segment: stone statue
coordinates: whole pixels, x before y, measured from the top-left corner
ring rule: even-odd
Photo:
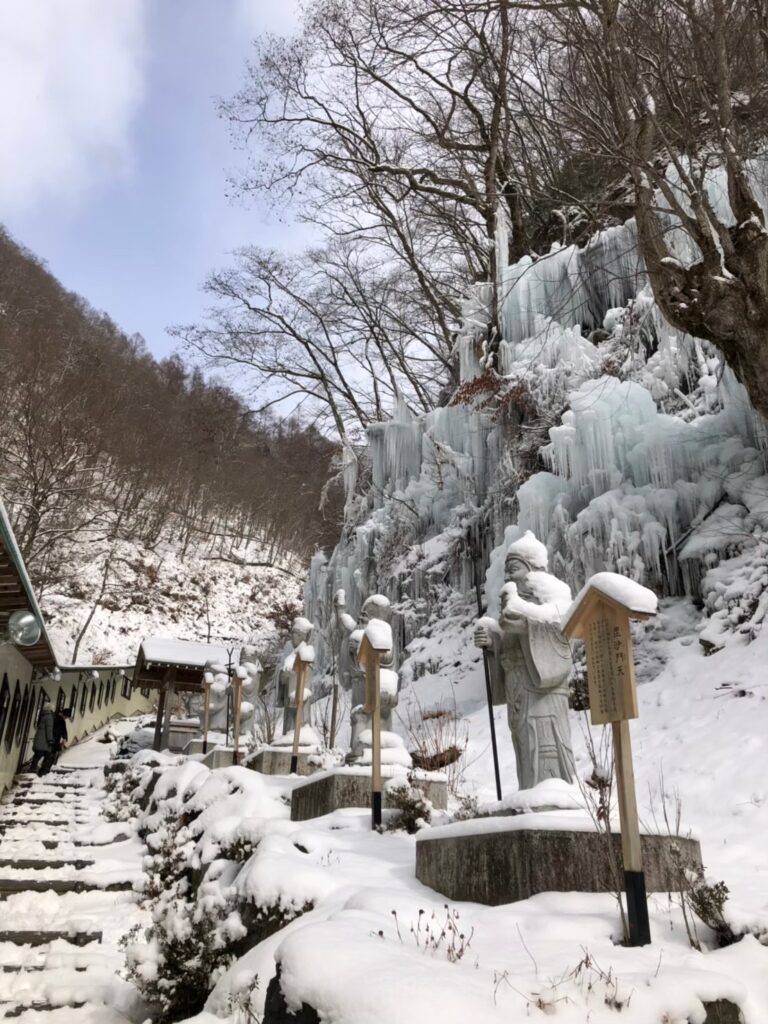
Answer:
[[[241,648],[239,662],[235,671],[240,680],[240,734],[244,735],[251,731],[254,725],[255,705],[260,688],[263,669],[258,657],[257,649],[254,645],[246,644]]]
[[[210,661],[205,664],[204,675],[204,682],[209,691],[209,730],[223,733],[227,730],[228,716],[228,697],[230,689],[230,681],[227,666],[215,661]],[[199,713],[202,729],[204,717],[204,710],[202,706]]]
[[[284,660],[278,674],[276,705],[283,708],[283,734],[292,733],[296,723],[296,674],[293,668],[297,650],[303,643],[308,643],[313,628],[312,623],[304,617],[297,617],[293,622],[290,634],[290,641],[293,649]],[[309,673],[305,674],[303,717],[302,726],[309,723],[311,690],[309,684]]]
[[[529,531],[508,548],[505,563],[505,584],[501,593],[501,610],[498,622],[487,617],[478,621],[474,634],[474,643],[491,654],[493,703],[507,703],[509,724],[516,758],[519,789],[528,790],[547,778],[562,778],[570,783],[575,774],[568,716],[568,679],[573,666],[570,647],[559,626],[560,619],[571,603],[571,588],[548,572],[547,548]]]
[[[340,641],[338,654],[339,674],[342,686],[351,692],[351,709],[350,713],[351,735],[349,760],[355,762],[365,758],[367,748],[370,744],[371,716],[363,710],[365,699],[365,676],[363,668],[357,664],[358,649],[368,622],[372,619],[378,619],[391,624],[392,610],[388,598],[378,594],[368,597],[362,606],[359,624],[346,612],[345,592],[341,588],[334,596],[335,620]],[[398,701],[397,680],[394,651],[391,650],[381,657],[381,732],[391,732],[393,710]]]

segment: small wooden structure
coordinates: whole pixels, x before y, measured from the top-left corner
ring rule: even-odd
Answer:
[[[381,659],[392,647],[391,631],[388,625],[380,621],[373,623],[376,629],[371,629],[371,624],[367,627],[359,646],[357,658],[365,673],[366,693],[364,712],[371,715],[372,748],[371,807],[373,829],[380,827],[382,820],[381,732],[381,690],[380,685]]]
[[[207,662],[217,662],[227,665],[231,655],[224,646],[162,638],[148,638],[142,642],[137,657],[133,680],[134,687],[158,691],[159,697],[153,748],[159,750],[168,746],[173,695],[177,692],[199,693],[206,696],[206,718],[208,693],[203,678],[203,672]]]
[[[306,676],[308,670],[314,664],[314,648],[305,642],[300,644],[294,653],[293,670],[296,677],[295,697],[296,717],[294,727],[294,734],[290,770],[291,775],[298,771],[298,758],[300,742],[300,737],[304,715],[303,711]]]
[[[571,606],[562,626],[564,634],[570,639],[583,639],[586,646],[591,720],[593,724],[612,724],[613,748],[619,807],[630,946],[645,945],[651,941],[641,849],[629,727],[629,719],[638,717],[638,710],[630,620],[646,620],[656,613],[657,599],[651,591],[617,574],[604,572],[592,577]]]

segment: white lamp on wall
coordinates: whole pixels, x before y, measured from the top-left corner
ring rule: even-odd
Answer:
[[[41,625],[34,613],[26,609],[21,609],[11,613],[8,620],[3,643],[11,643],[20,647],[31,647],[39,642],[42,632]]]

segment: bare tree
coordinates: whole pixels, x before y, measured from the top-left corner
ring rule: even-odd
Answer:
[[[389,303],[386,315],[392,324],[400,318],[400,356],[384,334],[384,362],[413,384],[404,368],[425,345],[447,384],[457,384],[457,368],[452,352],[463,291],[470,280],[489,282],[488,340],[491,357],[500,342],[496,243],[499,209],[503,205],[510,226],[510,255],[515,259],[529,251],[527,198],[531,179],[531,152],[526,152],[512,83],[524,73],[527,57],[520,43],[525,22],[519,4],[500,0],[464,0],[446,5],[438,0],[315,0],[304,9],[301,33],[294,39],[258,39],[244,88],[221,108],[246,144],[255,136],[268,157],[255,162],[236,183],[237,190],[292,202],[298,215],[321,229],[324,236],[346,241],[345,254],[363,255],[389,269],[374,285],[386,296],[386,280],[397,282],[399,308]],[[350,274],[348,308],[370,308],[370,288],[359,294],[360,274]],[[367,344],[379,345],[382,337],[378,320],[364,325]],[[361,363],[368,358],[361,345],[353,349]],[[416,387],[417,402],[428,400]]]
[[[568,4],[541,4],[549,17],[546,73],[539,78],[540,96],[546,95],[552,120],[582,158],[602,167],[637,217],[639,244],[658,305],[672,326],[717,345],[763,416],[768,414],[768,234],[755,163],[765,157],[768,123],[766,7],[753,0],[587,0]]]

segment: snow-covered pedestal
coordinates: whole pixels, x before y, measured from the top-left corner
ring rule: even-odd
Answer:
[[[201,762],[212,770],[217,768],[226,767],[231,767],[234,763],[234,748],[226,746],[216,746],[208,752]]]
[[[248,768],[269,775],[290,775],[294,737],[294,733],[286,733],[281,736],[275,737],[272,743],[262,748],[250,756],[246,764]],[[306,776],[319,770],[321,762],[322,746],[320,739],[312,727],[306,724],[301,727],[299,738],[297,775]],[[310,764],[310,758],[317,759],[315,764]]]
[[[357,807],[362,808],[370,807],[371,795],[371,769],[360,766],[349,766],[316,774],[310,779],[294,788],[291,800],[291,820],[300,821],[323,816],[341,808]],[[385,809],[389,806],[386,783],[395,778],[402,778],[404,784],[408,782],[422,791],[437,809],[445,809],[447,805],[447,782],[443,776],[419,771],[407,773],[400,766],[382,765],[382,777],[385,783],[383,795],[383,805]]]
[[[522,900],[541,892],[610,892],[616,890],[607,836],[596,831],[589,817],[582,811],[560,811],[474,819],[431,829],[421,834],[416,844],[416,878],[452,900],[475,902],[495,906]],[[679,871],[673,852],[675,845],[680,849],[683,863],[701,869],[701,850],[697,840],[675,836],[645,834],[640,837],[647,890],[664,892],[679,889]],[[621,836],[613,833],[614,863],[621,867]]]
[[[202,737],[195,737],[187,742],[183,749],[183,753],[188,756],[204,753],[205,742]]]
[[[270,775],[289,775],[292,757],[290,748],[265,747],[249,758],[245,766],[259,773]],[[297,767],[297,774],[301,776],[308,776],[320,770],[320,766],[309,762],[311,757],[318,756],[311,752],[300,750],[298,754]]]

